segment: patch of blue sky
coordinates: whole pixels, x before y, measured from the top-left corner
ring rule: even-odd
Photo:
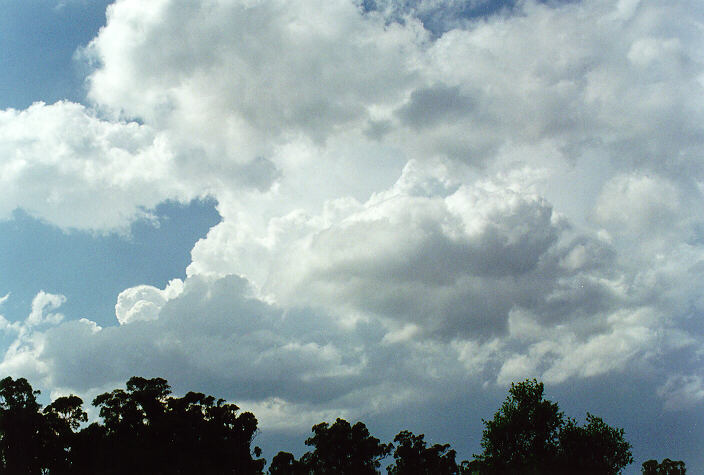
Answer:
[[[190,252],[195,242],[204,237],[209,229],[221,220],[213,201],[194,201],[187,205],[168,202],[160,205],[152,212],[157,218],[157,222],[139,221],[132,225],[129,235],[112,234],[102,235],[79,231],[66,232],[37,220],[18,209],[11,220],[0,221],[0,298],[10,292],[10,296],[0,308],[0,313],[11,321],[24,319],[30,312],[32,299],[41,290],[51,293],[63,294],[68,301],[58,310],[70,319],[86,317],[103,326],[117,325],[114,310],[117,296],[122,290],[136,285],[147,284],[162,288],[173,278],[185,278],[185,270],[190,261]]]
[[[424,27],[434,35],[438,36],[458,26],[465,20],[484,18],[499,14],[510,14],[515,11],[517,6],[521,4],[521,0],[470,0],[460,1],[412,0],[362,0],[360,6],[365,11],[386,10],[390,7],[392,17],[394,21],[403,21],[404,15],[413,14],[423,23]],[[577,0],[539,0],[537,2],[552,5],[558,5],[573,2]]]
[[[23,109],[37,101],[52,103],[64,99],[80,102],[84,96],[84,84],[85,72],[80,64],[73,59],[76,50],[90,41],[104,24],[106,7],[113,0],[0,0],[0,109],[10,108]]]

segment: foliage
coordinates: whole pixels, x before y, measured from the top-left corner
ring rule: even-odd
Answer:
[[[295,459],[294,455],[288,452],[281,451],[273,458],[269,468],[269,475],[308,475],[309,471],[304,463]]]
[[[335,474],[342,475],[351,474],[358,475],[378,473],[380,461],[390,453],[392,448],[392,444],[383,444],[376,438],[371,436],[364,423],[358,421],[353,427],[344,419],[339,418],[331,425],[325,422],[315,425],[312,429],[313,435],[305,441],[306,445],[316,447],[313,451],[306,453],[301,460],[309,470],[316,474]]]
[[[643,463],[641,470],[644,475],[686,475],[686,469],[684,461],[673,461],[666,457],[660,464],[655,460],[649,460]]]
[[[509,395],[491,421],[484,421],[485,427],[482,438],[481,445],[484,450],[477,458],[480,467],[484,467],[483,471],[503,473],[513,472],[518,473],[543,473],[547,471],[555,471],[559,450],[559,431],[565,422],[557,404],[543,399],[544,385],[534,380],[511,385]]]
[[[190,392],[182,397],[173,397],[166,379],[132,377],[123,388],[99,395],[92,401],[99,411],[100,421],[86,425],[88,419],[80,398],[73,395],[58,398],[42,410],[37,400],[38,394],[24,378],[14,379],[8,377],[0,380],[0,473],[13,475],[56,474],[262,474],[265,464],[258,447],[250,448],[257,431],[257,419],[249,412],[240,413],[237,405],[197,392]],[[304,442],[313,448],[298,460],[290,452],[280,452],[273,458],[268,471],[270,475],[353,474],[378,474],[383,459],[393,451],[394,462],[387,468],[389,475],[527,474],[575,473],[615,474],[632,461],[631,447],[624,437],[624,430],[611,427],[600,418],[588,413],[584,426],[564,416],[556,403],[544,399],[544,386],[534,379],[511,385],[508,396],[491,420],[486,421],[481,444],[483,452],[473,460],[456,464],[456,454],[449,444],[427,445],[423,435],[401,430],[394,439],[396,445],[380,443],[361,421],[353,425],[339,417],[332,425],[325,422],[312,426],[312,435]],[[686,473],[684,462],[666,459],[659,463],[652,459],[642,464],[643,473],[649,475],[678,475]]]
[[[225,474],[261,474],[265,463],[256,447],[253,455],[250,446],[257,429],[257,422],[253,414],[247,412],[240,414],[237,406],[201,393],[190,392],[181,398],[171,397],[169,384],[162,378],[147,379],[134,377],[127,382],[126,390],[119,389],[97,396],[92,403],[98,407],[102,423],[93,423],[76,432],[87,419],[81,399],[74,395],[58,398],[42,411],[36,400],[38,394],[24,378],[14,380],[8,377],[0,381],[0,473],[15,474],[147,474]]]
[[[629,444],[624,438],[624,430],[610,427],[600,418],[587,413],[587,425],[581,427],[571,418],[560,432],[561,468],[563,472],[593,474],[591,473],[608,474],[617,474],[620,469],[633,462]]]
[[[84,453],[79,464],[88,461],[89,465],[80,468],[87,473],[145,473],[154,474],[227,473],[250,474],[262,473],[265,460],[252,458],[250,446],[257,429],[257,420],[249,411],[238,415],[239,407],[200,393],[190,392],[181,398],[171,397],[169,384],[162,378],[147,379],[134,377],[127,382],[126,390],[119,389],[97,396],[92,403],[99,408],[104,424],[88,426],[90,437],[102,457],[97,457]],[[109,455],[116,451],[125,455],[118,460],[110,460]],[[258,458],[260,451],[255,447],[254,456]],[[83,448],[91,448],[91,444],[84,444]]]
[[[39,411],[40,407],[36,400],[39,391],[34,391],[26,379],[6,377],[0,381],[0,466],[2,473],[15,474],[32,474],[41,473],[43,460],[46,450],[46,441],[47,429]]]
[[[337,474],[344,475],[348,474],[353,475],[375,474],[379,473],[380,461],[390,453],[393,448],[393,444],[383,444],[376,438],[370,435],[364,423],[358,422],[353,425],[343,419],[339,418],[331,425],[325,422],[312,426],[313,435],[305,441],[306,445],[313,446],[314,450],[307,452],[298,461],[291,453],[280,451],[273,459],[269,469],[270,475]]]
[[[557,404],[543,399],[544,386],[534,379],[511,385],[508,397],[492,420],[486,421],[481,444],[484,451],[463,468],[468,473],[513,473],[534,474],[557,473],[584,473],[615,474],[633,461],[629,444],[624,438],[624,430],[610,427],[600,418],[587,414],[587,426],[580,427],[573,419],[565,419]]]
[[[386,468],[390,475],[454,475],[460,472],[455,459],[456,452],[450,448],[450,444],[438,444],[428,447],[424,439],[424,434],[416,435],[409,431],[403,430],[393,439],[397,444],[394,454],[395,463]]]
[[[44,455],[45,465],[54,473],[71,473],[71,461],[74,455],[73,450],[78,435],[73,432],[83,423],[87,421],[87,414],[82,408],[83,400],[73,394],[68,396],[59,397],[43,410],[44,422],[47,428],[45,443],[46,451]]]

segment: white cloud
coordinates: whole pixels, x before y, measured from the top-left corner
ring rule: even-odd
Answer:
[[[690,408],[699,404],[704,400],[704,379],[699,375],[672,375],[658,390],[658,394],[665,399],[665,408],[672,410],[681,410]]]
[[[167,287],[163,290],[147,285],[142,285],[126,289],[119,294],[117,300],[115,307],[115,312],[118,322],[122,325],[136,321],[143,320],[147,321],[157,319],[162,308],[167,301],[178,296],[183,290],[183,283],[179,278],[171,281]]]
[[[167,144],[156,136],[150,127],[136,123],[112,122],[99,119],[83,106],[65,101],[50,105],[36,103],[24,111],[9,109],[0,112],[0,154],[4,158],[0,164],[0,219],[7,219],[15,208],[22,208],[38,218],[65,228],[92,229],[113,229],[126,228],[132,221],[149,215],[144,211],[169,198],[187,200],[195,195],[182,192],[178,184],[169,183],[172,153]]]
[[[30,315],[23,321],[10,322],[0,315],[0,331],[6,334],[13,334],[15,338],[8,347],[0,364],[0,371],[6,374],[42,381],[47,371],[46,363],[41,359],[41,352],[45,343],[44,331],[48,328],[58,325],[64,320],[63,314],[50,312],[59,308],[67,299],[61,294],[51,294],[40,290],[32,300]]]
[[[50,294],[43,291],[40,291],[34,298],[32,302],[32,310],[26,321],[26,325],[29,327],[33,327],[45,324],[57,324],[63,319],[63,315],[56,313],[50,313],[49,310],[54,310],[61,306],[66,300],[64,296],[60,295]]]

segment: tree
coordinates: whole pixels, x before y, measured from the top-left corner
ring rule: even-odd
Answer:
[[[543,399],[544,385],[534,380],[529,380],[516,384],[512,384],[507,398],[491,421],[484,420],[485,427],[482,438],[481,445],[484,450],[481,455],[476,456],[478,467],[483,467],[483,471],[491,473],[541,473],[556,471],[555,463],[558,457],[559,447],[559,431],[563,424],[563,415],[556,404]]]
[[[103,456],[93,458],[98,465],[91,470],[100,473],[161,473],[165,465],[171,460],[163,445],[168,435],[164,433],[165,402],[170,390],[167,381],[161,378],[146,379],[139,377],[131,377],[126,384],[126,390],[116,389],[111,392],[98,395],[93,401],[93,405],[99,408],[99,414],[103,421],[102,427],[93,427],[90,434],[96,439],[86,441],[88,450],[94,449]],[[120,457],[116,459],[113,453],[121,453]]]
[[[61,422],[64,427],[75,431],[82,423],[87,421],[87,414],[82,408],[83,401],[80,397],[73,395],[59,397],[44,409],[43,413]]]
[[[269,470],[269,475],[308,475],[309,472],[305,464],[295,458],[292,453],[280,451],[272,460]]]
[[[87,422],[87,414],[82,408],[83,400],[74,394],[58,398],[45,408],[43,412],[48,433],[46,439],[46,465],[52,474],[63,473],[70,473],[75,456],[74,449],[76,442],[76,435],[74,431],[78,429],[81,423]]]
[[[624,438],[624,430],[610,427],[600,418],[587,413],[587,426],[579,427],[574,419],[569,419],[567,423],[561,430],[559,435],[562,466],[563,472],[593,474],[617,474],[624,467],[633,462],[629,443]]]
[[[641,471],[645,475],[686,475],[686,469],[684,461],[673,461],[666,457],[660,464],[655,460],[650,460],[643,462]]]
[[[161,378],[148,379],[133,377],[126,383],[126,390],[119,389],[97,396],[92,403],[98,407],[103,424],[94,423],[81,431],[77,445],[83,464],[78,473],[188,474],[194,473],[223,474],[261,474],[265,461],[259,458],[261,451],[256,447],[251,451],[251,443],[257,430],[257,419],[249,412],[239,413],[239,407],[200,393],[190,392],[181,398],[172,397],[168,382]]]
[[[34,390],[25,378],[14,379],[9,377],[0,380],[0,472],[10,474],[25,474],[29,475],[41,473],[46,464],[47,441],[48,431],[44,419],[39,411],[41,407],[35,399],[39,392]]]
[[[390,453],[393,446],[389,444],[382,444],[378,439],[371,436],[367,428],[361,421],[352,426],[344,419],[338,418],[333,425],[323,422],[312,427],[313,436],[305,440],[305,444],[316,448],[311,452],[307,452],[300,461],[313,473],[318,474],[355,475],[374,474],[379,473],[380,461]]]
[[[584,473],[615,474],[632,461],[631,446],[624,438],[624,430],[610,427],[599,417],[587,413],[587,424],[581,427],[572,419],[565,419],[557,404],[543,399],[544,386],[534,379],[511,385],[508,397],[491,421],[486,421],[481,444],[484,453],[475,456],[475,460],[461,466],[464,473],[513,473],[532,474],[559,473]]]
[[[170,438],[172,469],[171,473],[223,473],[256,474],[261,473],[266,461],[256,458],[262,454],[258,447],[250,448],[257,430],[257,420],[251,412],[239,413],[238,406],[202,393],[190,392],[181,398],[169,398],[167,402],[168,426],[167,434]]]
[[[390,475],[454,475],[459,473],[457,464],[455,460],[456,452],[450,449],[450,444],[436,444],[428,448],[423,434],[415,435],[411,432],[403,430],[393,440],[398,444],[393,454],[395,463],[386,468]]]

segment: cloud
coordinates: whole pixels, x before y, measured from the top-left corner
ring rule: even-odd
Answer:
[[[265,423],[274,428],[299,428],[322,414],[359,414],[370,410],[370,403],[381,409],[390,405],[390,399],[384,395],[393,387],[396,402],[418,399],[411,386],[425,380],[438,378],[418,369],[432,367],[431,362],[447,358],[441,348],[419,349],[411,359],[389,359],[407,344],[379,345],[381,334],[374,323],[352,327],[343,325],[335,318],[307,308],[283,309],[254,297],[252,287],[241,277],[227,276],[215,279],[192,277],[185,281],[180,292],[161,291],[166,300],[155,319],[152,307],[134,304],[132,317],[118,326],[101,328],[88,320],[53,321],[50,328],[32,329],[8,351],[0,366],[4,374],[28,375],[40,386],[87,394],[118,384],[136,372],[143,375],[167,377],[177,390],[191,389],[195,384],[204,391],[225,395],[253,408],[262,408]],[[152,294],[159,290],[140,287],[122,295]],[[276,417],[294,411],[298,415],[287,422]],[[404,374],[408,382],[397,386]],[[383,361],[391,362],[383,370]]]
[[[690,408],[704,401],[704,381],[700,375],[672,375],[658,390],[658,394],[665,399],[665,407],[672,410],[681,410]]]
[[[508,309],[536,289],[528,283],[539,273],[540,260],[557,240],[560,226],[558,219],[554,222],[550,206],[536,197],[508,191],[490,183],[461,187],[443,192],[448,196],[433,194],[438,184],[433,177],[425,177],[410,164],[393,189],[378,194],[336,223],[307,235],[301,241],[292,243],[286,263],[275,265],[272,277],[264,288],[285,301],[324,302],[330,309],[339,306],[407,322],[425,322],[429,330],[450,335],[496,331],[504,326]]]
[[[62,305],[65,301],[65,296],[59,295],[49,294],[41,290],[34,298],[32,302],[32,310],[26,321],[26,325],[29,327],[33,327],[45,324],[57,324],[63,319],[63,315],[60,314],[50,313],[48,311],[56,309]]]
[[[120,0],[109,7],[106,26],[81,54],[93,67],[87,80],[89,106],[63,102],[0,112],[0,216],[7,217],[16,206],[63,228],[115,230],[147,215],[158,202],[212,195],[223,219],[194,247],[186,278],[161,289],[145,285],[123,290],[116,301],[116,325],[101,328],[90,321],[52,318],[61,299],[39,295],[22,334],[0,364],[1,370],[39,376],[46,386],[88,391],[119,383],[136,372],[167,377],[178,388],[196,387],[243,401],[263,410],[270,424],[293,413],[300,425],[326,414],[354,414],[459,394],[469,386],[479,388],[534,376],[556,383],[625,373],[659,379],[666,407],[698,403],[701,378],[695,369],[677,369],[677,379],[667,379],[679,361],[694,361],[702,331],[690,320],[702,312],[702,144],[702,39],[696,19],[704,13],[698,2],[519,2],[500,14],[481,18],[459,12],[482,7],[478,2],[378,2],[375,9],[350,1],[189,2]],[[433,32],[424,27],[435,11],[448,15]]]
[[[443,85],[414,90],[411,94],[410,100],[400,108],[397,112],[402,122],[415,129],[430,127],[440,124],[444,126],[448,121],[452,121],[466,114],[473,104],[471,98],[462,95],[458,87],[449,88]]]
[[[171,281],[167,287],[163,290],[147,285],[142,285],[126,289],[119,294],[117,300],[115,307],[115,314],[120,325],[124,325],[136,321],[143,320],[147,321],[157,319],[160,311],[169,299],[179,295],[183,290],[183,281],[176,279]]]
[[[370,110],[387,108],[401,100],[406,85],[414,82],[413,59],[417,45],[423,41],[424,31],[419,25],[385,25],[381,15],[362,16],[353,2],[234,2],[205,5],[200,3],[156,2],[146,8],[138,2],[120,0],[108,9],[108,26],[87,46],[84,55],[99,66],[88,78],[89,97],[97,106],[118,116],[138,118],[167,133],[171,139],[194,151],[199,157],[185,158],[180,165],[198,173],[205,167],[215,169],[226,179],[230,178],[232,166],[270,158],[275,148],[300,136],[319,144],[343,130],[357,126],[370,116]]]
[[[82,105],[66,102],[50,105],[36,103],[24,111],[9,109],[0,112],[0,154],[4,157],[0,166],[1,199],[0,218],[8,219],[15,208],[23,208],[36,217],[65,228],[90,229],[115,229],[127,227],[132,221],[148,216],[147,210],[169,197],[185,200],[191,197],[165,179],[170,174],[172,153],[167,145],[156,136],[150,127],[132,122],[113,122],[100,119]]]
[[[329,203],[327,216],[290,217],[269,228],[275,237],[246,236],[241,242],[269,242],[269,261],[238,262],[238,245],[214,257],[256,276],[246,265],[257,266],[265,280],[256,283],[234,275],[193,273],[184,281],[172,281],[164,290],[143,285],[121,292],[115,309],[119,326],[101,328],[87,320],[65,322],[36,316],[46,307],[61,302],[40,294],[26,324],[43,319],[54,326],[26,334],[18,350],[7,354],[1,368],[38,375],[45,385],[87,392],[125,380],[137,369],[141,374],[166,376],[177,388],[195,386],[267,409],[267,419],[276,428],[275,414],[307,410],[298,423],[335,411],[352,415],[388,408],[382,401],[391,384],[396,390],[398,404],[437,398],[436,386],[443,385],[447,394],[457,394],[468,381],[503,384],[532,375],[554,383],[623,371],[677,345],[661,341],[668,328],[665,311],[674,307],[659,299],[663,293],[637,295],[646,282],[624,283],[630,276],[619,268],[614,248],[596,236],[577,234],[542,199],[521,186],[517,175],[512,183],[498,178],[459,186],[436,166],[425,169],[412,161],[394,186],[364,202]],[[208,251],[224,251],[223,242],[215,246],[208,239],[201,242],[193,258],[209,260]]]

